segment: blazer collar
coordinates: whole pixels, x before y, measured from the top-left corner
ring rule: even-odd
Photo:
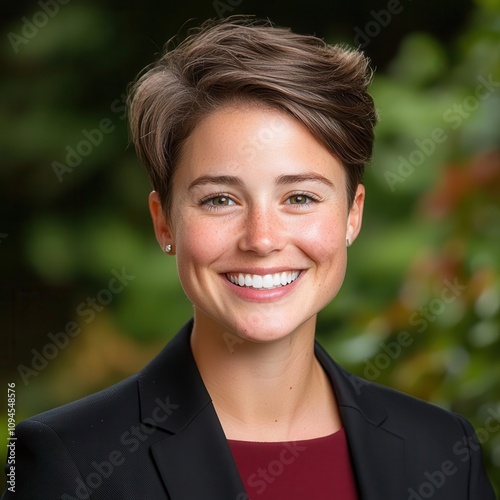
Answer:
[[[358,377],[345,370],[335,363],[319,344],[315,344],[315,354],[330,378],[336,396],[347,438],[352,463],[360,497],[364,500],[399,500],[408,496],[407,487],[408,483],[407,476],[404,438],[398,435],[391,426],[389,413],[377,396],[374,384]]]
[[[376,426],[382,424],[388,416],[387,411],[374,396],[372,390],[373,384],[349,372],[334,362],[325,350],[316,342],[315,345],[315,356],[323,367],[328,375],[335,392],[336,398],[338,403],[341,408],[350,409],[360,412],[367,421]]]
[[[138,374],[141,420],[144,424],[157,426],[171,434],[152,446],[152,453],[171,499],[176,500],[189,500],[193,498],[246,500],[245,490],[223,431],[210,398],[194,360],[190,346],[190,336],[193,324],[191,319],[167,345],[159,355]],[[374,395],[373,384],[351,374],[336,364],[320,346],[316,343],[315,354],[328,375],[334,389],[348,441],[352,463],[360,495],[363,500],[388,500],[405,498],[406,473],[403,438],[391,431],[387,411]]]
[[[145,425],[153,425],[168,432],[169,436],[151,446],[152,454],[171,500],[191,500],[195,498],[204,498],[208,500],[247,500],[247,496],[222,428],[210,398],[194,360],[190,346],[190,336],[193,324],[191,319],[167,345],[160,354],[138,374],[141,420]]]
[[[211,404],[211,399],[205,387],[191,351],[190,339],[193,323],[192,318],[168,343],[164,349],[138,374],[138,381],[140,400],[141,421],[150,425],[154,422],[156,426],[172,433],[176,433],[187,427],[190,423],[203,409]],[[168,418],[155,418],[154,415],[160,413],[156,408],[169,407]]]

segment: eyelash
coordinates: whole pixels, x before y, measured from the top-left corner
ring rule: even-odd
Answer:
[[[297,197],[301,196],[310,200],[306,203],[302,204],[293,204],[295,206],[299,208],[305,207],[311,204],[317,203],[321,201],[319,197],[308,192],[296,192],[291,194],[287,197],[287,201],[288,200],[293,197]],[[292,205],[291,202],[287,204]]]
[[[230,196],[226,193],[216,193],[218,194],[213,194],[200,200],[199,204],[209,210],[213,210],[216,211],[227,205],[222,205],[218,206],[216,205],[212,205],[210,202],[218,198],[226,198],[229,200],[234,202]]]
[[[212,194],[200,200],[199,205],[204,207],[208,210],[218,211],[227,206],[232,206],[230,205],[214,205],[209,203],[218,198],[226,198],[234,203],[234,201],[231,196],[226,193],[218,193],[216,194]],[[286,198],[287,202],[291,198],[301,196],[306,198],[311,201],[303,204],[298,204],[286,203],[289,205],[293,205],[298,208],[301,209],[311,204],[320,202],[322,200],[315,195],[307,192],[296,192],[291,194]]]

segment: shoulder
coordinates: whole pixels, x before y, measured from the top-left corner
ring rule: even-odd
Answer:
[[[359,388],[361,397],[363,397],[367,405],[377,405],[385,414],[385,419],[381,427],[392,429],[399,434],[407,436],[413,436],[415,440],[433,435],[437,438],[436,442],[447,441],[446,437],[456,436],[457,439],[465,434],[471,434],[472,428],[465,418],[449,409],[407,394],[392,388],[370,381],[365,380],[353,374],[349,374],[352,383]]]
[[[189,336],[191,323],[187,323],[141,371],[112,386],[78,400],[36,415],[18,424],[18,429],[22,431],[30,426],[49,427],[61,436],[70,437],[72,433],[80,439],[100,439],[100,435],[108,439],[112,436],[116,437],[119,432],[125,433],[134,426],[141,425],[142,422],[155,424],[153,416],[158,413],[158,409],[169,415],[174,405],[169,400],[187,400],[205,401],[201,390],[198,372],[190,352]]]
[[[348,371],[336,363],[321,347],[317,346],[316,354],[329,375],[336,394],[339,405],[352,416],[356,414],[362,416],[365,420],[401,436],[409,436],[412,440],[426,437],[426,441],[435,437],[438,442],[447,442],[472,433],[471,427],[465,418],[447,409],[375,382],[367,380]]]
[[[348,402],[343,414],[348,418],[370,421],[372,428],[376,428],[402,441],[415,470],[431,468],[429,464],[435,464],[433,469],[437,470],[444,465],[458,471],[458,467],[463,467],[463,474],[469,474],[469,467],[478,468],[478,476],[484,477],[484,471],[480,470],[482,461],[480,443],[473,427],[465,417],[450,410],[374,382],[367,381],[342,369],[358,399]]]
[[[138,408],[137,385],[137,374],[98,392],[39,414],[33,416],[20,423],[19,426],[25,426],[33,423],[37,423],[56,428],[64,428],[68,426],[74,427],[76,425],[96,425],[99,421],[102,425],[107,421],[111,420],[115,421],[117,416],[124,413],[125,409],[127,413],[134,412]]]
[[[105,473],[101,473],[101,466],[109,468],[118,466],[125,471],[124,465],[126,445],[131,441],[131,429],[138,417],[132,416],[138,414],[137,377],[134,376],[95,394],[34,416],[18,423],[15,430],[16,436],[16,495],[20,498],[32,499],[36,490],[36,498],[89,498],[86,482],[88,477],[99,479],[99,486]],[[131,443],[137,448],[137,444]]]
[[[366,475],[370,476],[372,468],[378,468],[380,473],[387,470],[380,467],[386,467],[393,471],[399,468],[401,475],[400,481],[411,498],[428,498],[427,491],[436,492],[436,498],[464,498],[464,492],[468,492],[467,498],[494,499],[494,494],[484,469],[480,442],[471,425],[465,418],[447,409],[371,381],[367,381],[341,368],[330,359],[323,359],[323,365],[330,375],[337,397],[343,420],[354,456],[361,468],[370,465]]]

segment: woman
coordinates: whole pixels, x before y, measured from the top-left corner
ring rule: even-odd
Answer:
[[[413,499],[493,500],[494,494],[483,469],[480,448],[469,423],[460,416],[360,379],[340,368],[314,340],[317,313],[336,296],[345,275],[348,248],[355,240],[361,226],[365,190],[361,183],[364,166],[371,157],[376,111],[367,90],[370,77],[367,60],[359,53],[243,18],[207,23],[166,54],[135,83],[130,98],[131,130],[138,154],[148,171],[154,190],[148,199],[157,240],[167,255],[176,256],[180,281],[194,308],[194,317],[142,372],[100,393],[27,420],[17,427],[17,493],[6,492],[3,498],[42,499],[294,499],[390,500]]]

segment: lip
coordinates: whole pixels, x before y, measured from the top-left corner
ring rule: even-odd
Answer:
[[[220,274],[221,278],[226,284],[231,292],[241,299],[251,302],[262,303],[274,302],[283,298],[293,292],[298,285],[306,271],[302,269],[281,267],[279,268],[246,268],[243,270],[238,270],[238,273],[264,275],[290,271],[291,269],[300,271],[299,276],[291,283],[287,285],[271,289],[257,289],[250,287],[241,287],[233,283],[227,279],[226,274],[235,274],[236,271]]]
[[[226,271],[220,274],[236,274],[240,273],[245,274],[254,274],[263,276],[267,274],[272,274],[284,272],[297,271],[301,272],[304,270],[299,267],[274,267],[270,268],[256,267],[250,268],[240,268],[228,271]]]

